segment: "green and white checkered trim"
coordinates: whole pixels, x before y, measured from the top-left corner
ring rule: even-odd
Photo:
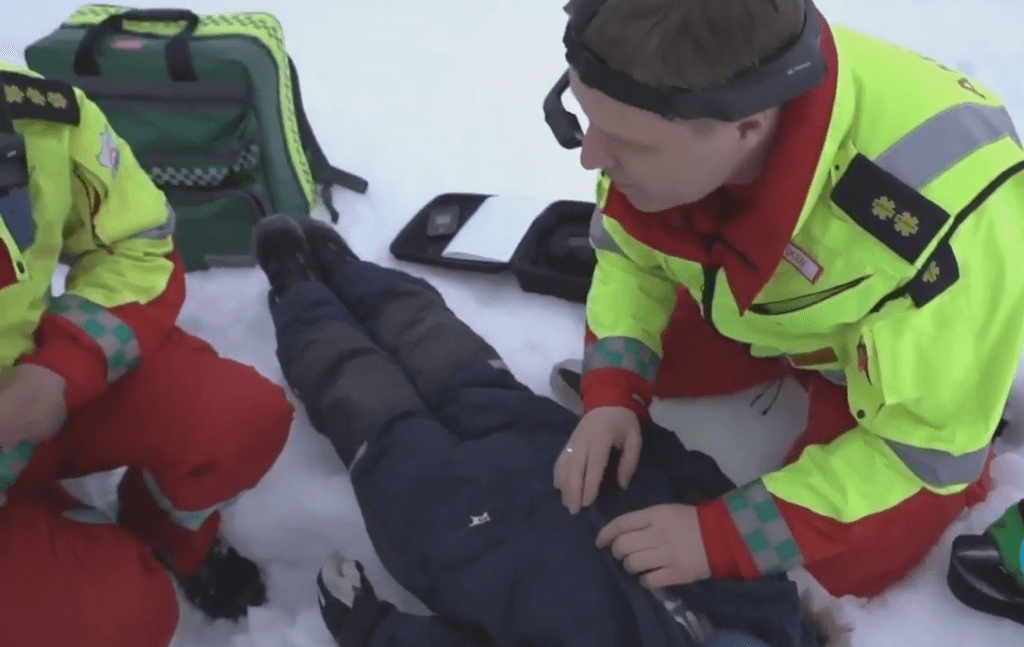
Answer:
[[[17,480],[20,474],[28,464],[34,452],[35,444],[26,440],[22,440],[13,447],[7,448],[0,448],[0,493],[6,492]]]
[[[793,537],[773,498],[760,479],[724,496],[724,501],[761,574],[766,575],[781,573],[803,564],[803,558]]]
[[[91,337],[102,349],[107,359],[107,383],[113,383],[138,365],[141,352],[137,338],[131,328],[108,310],[80,296],[66,293],[50,302],[49,311],[69,321]]]
[[[216,512],[225,509],[234,503],[240,498],[241,494],[226,502],[195,511],[184,511],[176,508],[162,491],[153,475],[147,470],[143,470],[143,480],[157,504],[164,510],[176,525],[194,531],[198,531],[210,516]]]
[[[651,384],[655,382],[660,364],[660,359],[656,353],[640,341],[636,339],[625,337],[610,337],[601,339],[587,349],[584,359],[583,370],[584,374],[596,370],[607,368],[616,368],[628,370],[637,374]]]

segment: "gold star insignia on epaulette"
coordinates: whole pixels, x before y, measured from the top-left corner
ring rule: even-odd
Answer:
[[[857,155],[837,183],[831,195],[833,201],[849,218],[907,262],[916,265],[922,254],[939,234],[951,217],[944,209],[901,180],[862,155]],[[947,264],[940,262],[945,275],[947,272]]]
[[[29,88],[25,94],[27,98],[35,104],[41,106],[48,104],[45,97],[37,88]]]
[[[894,227],[902,236],[907,237],[917,234],[919,230],[919,220],[909,212],[904,212],[895,218]]]
[[[61,109],[65,109],[68,105],[68,101],[64,96],[57,92],[49,92],[47,95],[47,99],[50,104],[56,108]]]
[[[4,92],[6,101],[10,103],[21,103],[24,99],[24,92],[19,87],[12,85],[4,85]]]
[[[74,88],[66,82],[52,79],[40,78],[27,74],[14,71],[0,72],[0,84],[3,88],[3,99],[6,103],[12,119],[34,119],[71,124],[78,124],[80,120],[80,110]]]
[[[896,203],[886,196],[883,196],[878,198],[873,202],[872,209],[873,214],[882,219],[886,220],[894,217],[896,213]]]
[[[916,278],[908,285],[908,293],[915,305],[920,308],[924,306],[957,283],[960,275],[957,260],[951,244],[947,241],[939,246],[933,253],[931,258],[926,262]]]

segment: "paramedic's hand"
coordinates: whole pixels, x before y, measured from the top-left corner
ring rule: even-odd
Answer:
[[[698,521],[696,507],[677,504],[665,504],[626,514],[611,521],[598,533],[597,544],[599,548],[609,548],[615,557],[622,561],[627,572],[640,576],[641,585],[650,590],[686,584],[709,578],[711,573]]]
[[[47,368],[31,364],[21,364],[0,374],[0,447],[11,447],[23,440],[39,442],[53,436],[62,427],[66,417],[65,399],[64,395],[65,379]]]
[[[634,412],[625,407],[599,407],[585,414],[582,418],[555,464],[554,471],[554,485],[561,493],[563,503],[573,515],[592,504],[597,497],[612,447],[618,448],[622,452],[618,468],[618,480],[621,487],[625,489],[637,468],[642,442],[639,420]]]

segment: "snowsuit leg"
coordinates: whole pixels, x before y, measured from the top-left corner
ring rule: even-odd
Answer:
[[[0,569],[5,584],[0,590],[0,620],[3,626],[2,644],[23,647],[50,647],[68,645],[87,647],[167,647],[178,624],[178,608],[173,584],[167,572],[136,533],[96,516],[97,510],[85,509],[59,486],[53,485],[45,489],[11,498],[0,510]]]
[[[603,569],[614,557],[593,548],[594,521],[602,523],[596,507],[586,516],[568,517],[551,484],[551,466],[575,426],[578,417],[549,399],[535,395],[514,379],[491,348],[451,312],[430,285],[404,274],[362,262],[337,267],[330,286],[309,284],[293,287],[272,305],[283,369],[321,431],[334,441],[348,466],[367,529],[380,559],[397,580],[439,615],[426,619],[390,611],[366,643],[372,646],[484,647],[493,643],[474,628],[484,626],[499,644],[509,645],[514,635],[546,635],[554,645],[569,632],[583,644],[639,644],[643,631],[661,635],[657,620],[646,611],[646,595],[633,580]],[[699,478],[700,457],[687,456],[688,477],[679,479],[678,495],[660,489],[658,497],[697,496],[691,481],[704,481],[699,489],[727,489],[724,476]],[[585,612],[574,610],[576,619],[592,613],[601,619],[594,626],[566,625],[557,610],[566,597],[583,595]],[[524,569],[546,581],[551,592],[526,601],[507,592],[524,582]],[[648,457],[633,485],[642,489],[657,482],[656,457]],[[621,512],[629,511],[631,494],[619,491]],[[674,435],[662,429],[660,438],[669,439],[685,454]],[[650,442],[644,451],[667,456]],[[495,583],[509,583],[501,594],[493,590]],[[533,551],[545,545],[544,558]],[[520,533],[525,522],[534,532]]]
[[[288,382],[303,403],[315,428],[331,441],[346,467],[352,469],[352,478],[360,508],[377,553],[390,572],[415,595],[421,595],[430,584],[432,572],[426,556],[432,543],[421,517],[430,513],[422,509],[418,515],[405,506],[392,505],[395,500],[405,500],[436,472],[459,441],[432,415],[401,368],[371,341],[365,329],[325,284],[308,283],[293,286],[271,306],[278,339],[278,354]],[[437,616],[419,616],[402,612],[385,602],[391,608],[370,632],[365,647],[490,647],[491,641],[468,628]],[[389,470],[379,475],[374,467],[385,455],[413,468],[397,480]]]
[[[440,295],[429,283],[399,271],[380,267],[370,263],[351,263],[337,266],[329,284],[331,289],[375,343],[398,366],[435,417],[461,441],[486,438],[498,430],[531,429],[532,452],[555,450],[549,464],[544,464],[543,482],[547,487],[555,457],[575,426],[576,416],[550,399],[536,395],[513,376],[495,349],[449,309]]]
[[[523,392],[530,398],[536,397],[513,379],[496,351],[466,324],[450,311],[439,293],[427,282],[399,271],[380,267],[369,263],[349,263],[335,268],[328,286],[363,326],[373,341],[381,348],[405,371],[416,390],[429,402],[447,403],[447,398],[439,398],[439,391],[448,387],[453,374],[461,370],[475,369],[494,374],[502,386]]]
[[[10,493],[12,497],[46,486],[55,479],[80,476],[124,466],[129,468],[120,486],[120,524],[136,533],[168,559],[176,572],[188,575],[198,570],[215,542],[221,521],[218,509],[257,484],[274,463],[286,441],[294,412],[283,391],[251,368],[219,357],[208,343],[178,330],[150,357],[101,396],[76,413],[55,437],[40,444]]]
[[[293,391],[301,400],[314,427],[330,440],[346,467],[351,468],[357,452],[376,432],[387,427],[391,420],[403,416],[430,425],[430,415],[406,377],[369,338],[365,330],[325,284],[304,283],[293,286],[271,305],[278,343],[277,354],[286,378]]]

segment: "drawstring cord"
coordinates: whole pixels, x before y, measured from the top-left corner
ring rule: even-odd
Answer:
[[[785,378],[781,378],[767,387],[758,395],[752,401],[749,406],[753,408],[774,386],[776,390],[774,395],[765,409],[761,412],[762,416],[766,416],[774,406],[779,398],[784,384]]]

